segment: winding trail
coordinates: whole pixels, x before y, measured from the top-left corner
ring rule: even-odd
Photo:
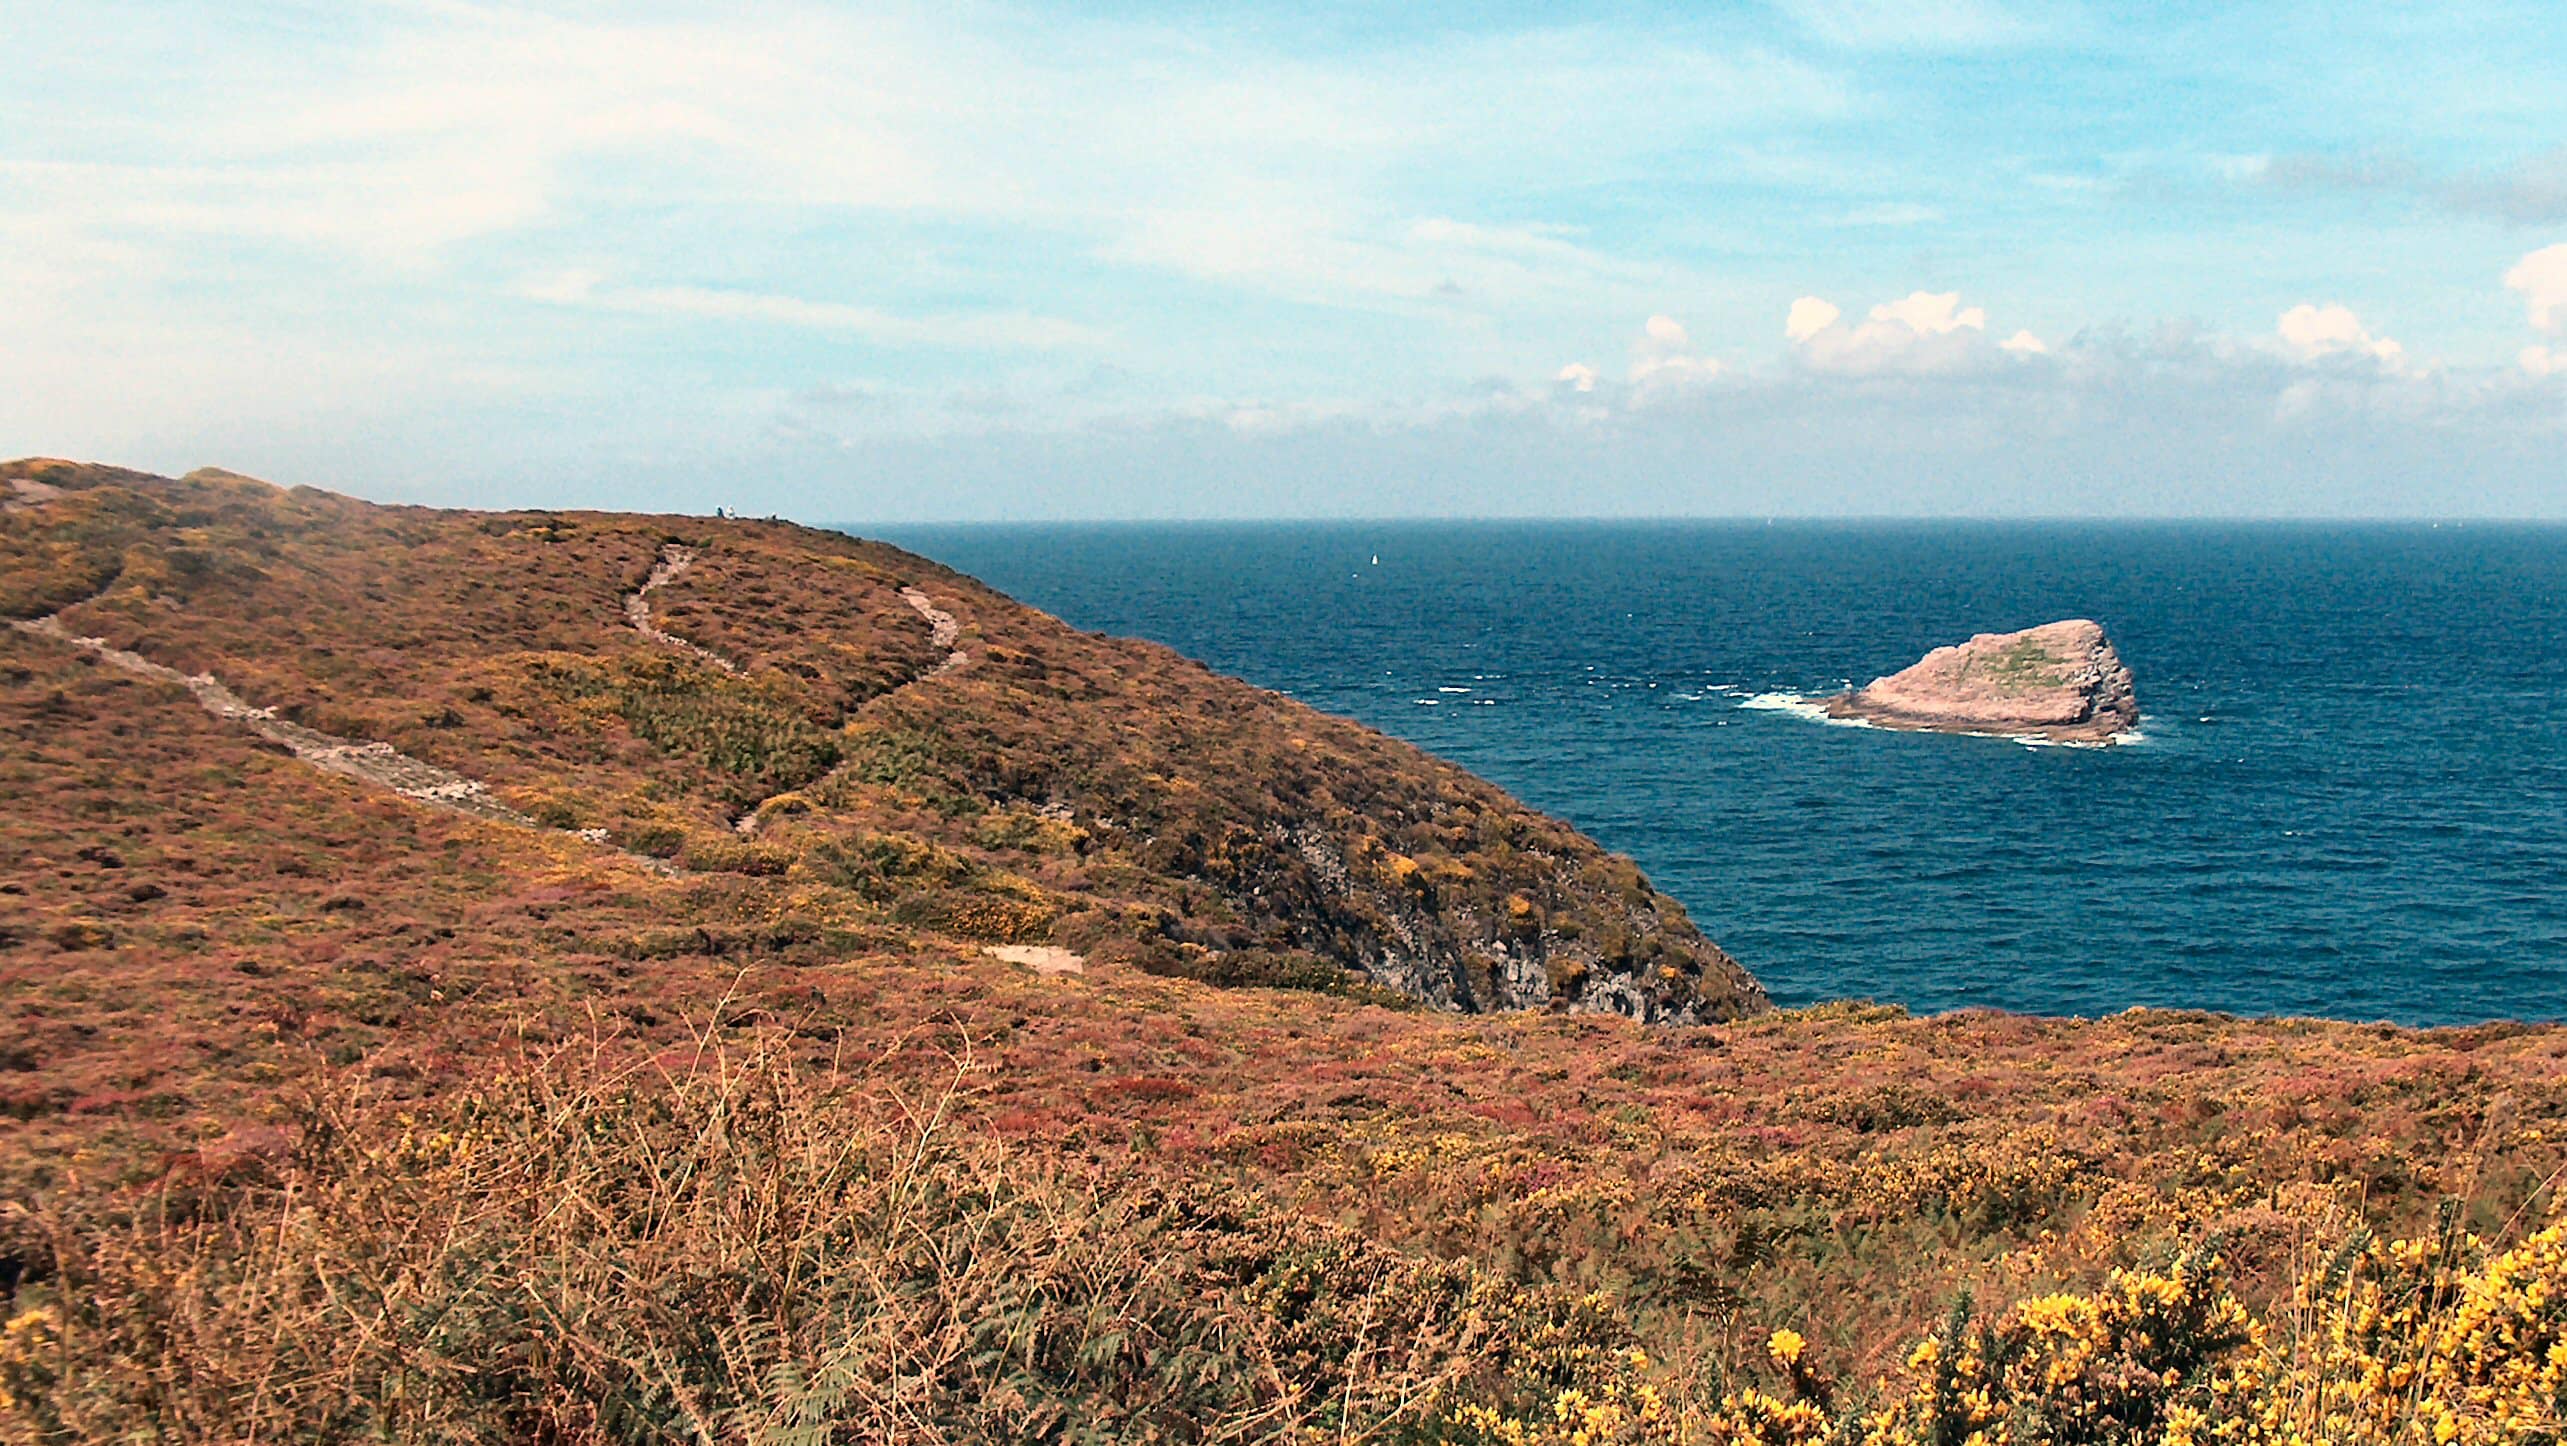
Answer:
[[[637,632],[657,642],[688,652],[727,673],[737,674],[740,670],[732,661],[705,647],[661,629],[654,623],[647,595],[681,576],[691,568],[697,557],[696,550],[671,541],[663,545],[658,562],[641,586],[623,600],[626,620]]]
[[[565,834],[593,844],[608,845],[604,829],[556,830],[498,800],[482,783],[401,753],[387,743],[354,741],[281,719],[274,708],[251,705],[210,674],[187,675],[128,650],[112,647],[102,638],[77,635],[61,623],[59,613],[37,619],[12,621],[13,629],[75,647],[130,675],[184,688],[205,711],[287,749],[296,759],[312,767],[386,789],[406,799],[484,821]],[[613,851],[653,872],[673,875],[681,871],[666,861],[618,849]]]
[[[960,636],[960,626],[953,614],[935,606],[928,594],[914,585],[901,588],[901,597],[929,623],[931,645],[948,649],[948,655],[937,667],[915,679],[913,683],[938,677],[968,665],[970,655],[956,646]]]
[[[967,666],[971,662],[969,654],[958,646],[962,626],[952,613],[936,606],[931,596],[913,584],[901,587],[900,597],[929,624],[931,645],[948,650],[946,656],[935,666],[893,688],[866,700],[862,707],[869,707],[894,694]],[[734,832],[744,837],[756,835],[762,823],[761,805],[750,808],[733,821]],[[837,775],[838,769],[833,769],[813,787],[822,786]],[[655,583],[660,573],[653,573]]]
[[[251,705],[210,673],[191,675],[68,628],[58,612],[40,618],[10,622],[15,630],[77,648],[130,675],[184,689],[209,714],[245,728],[312,767],[388,790],[403,798],[475,819],[570,836],[604,847],[653,872],[673,876],[685,872],[668,861],[612,847],[605,829],[558,830],[500,801],[485,784],[402,753],[387,743],[350,740],[280,718],[274,708]],[[688,572],[697,558],[696,550],[671,541],[642,585],[624,599],[625,618],[636,631],[657,642],[689,653],[732,675],[740,671],[731,660],[655,625],[647,595]],[[919,588],[907,586],[900,596],[928,622],[932,644],[949,650],[941,663],[901,686],[911,686],[966,666],[971,659],[959,646],[960,623]],[[41,484],[21,484],[12,488],[28,504],[49,499]],[[733,823],[742,836],[755,833],[760,817],[754,808]]]

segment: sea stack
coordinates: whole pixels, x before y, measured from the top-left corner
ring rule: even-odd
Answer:
[[[1892,728],[2034,737],[2055,742],[2110,743],[2136,726],[2139,716],[2132,676],[2096,621],[2071,618],[2016,632],[1977,635],[1965,643],[1935,649],[1911,667],[1825,701],[1827,714]]]

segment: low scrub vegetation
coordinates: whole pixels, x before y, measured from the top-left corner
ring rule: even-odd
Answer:
[[[1394,1247],[1214,1176],[1027,1147],[973,1113],[968,1058],[926,1093],[796,1063],[788,1051],[703,1033],[686,1056],[647,1067],[602,1056],[524,1062],[423,1110],[385,1101],[361,1077],[337,1076],[297,1101],[291,1127],[253,1149],[189,1159],[148,1191],[70,1188],[9,1222],[18,1245],[0,1340],[0,1435],[11,1440],[397,1440],[614,1442],[1319,1440],[1915,1446],[2138,1442],[2556,1442],[2567,1383],[2567,1224],[2481,1242],[2448,1207],[2428,1234],[2388,1241],[2331,1218],[2296,1257],[2293,1288],[2260,1314],[2241,1299],[2215,1243],[1981,1314],[1963,1299],[1875,1379],[1831,1368],[1801,1328],[1776,1326],[1742,1356],[1691,1346],[1607,1292],[1517,1281],[1487,1261]]]
[[[1967,1443],[2558,1441],[2561,1176],[2567,1169],[2567,1031],[2506,1025],[2443,1031],[2141,1011],[2086,1022],[1844,1004],[1765,1014],[1636,868],[1449,767],[1147,648],[1081,635],[895,550],[774,524],[574,514],[462,515],[384,508],[207,473],[177,483],[51,463],[16,468],[60,495],[0,512],[0,613],[45,614],[329,729],[479,780],[538,827],[491,822],[308,767],[186,696],[43,636],[0,635],[0,1441],[1183,1441]],[[1712,1023],[1648,1028],[1618,1015],[1430,1012],[1364,971],[1395,944],[1489,1003],[1500,967],[1556,1000],[1641,970]],[[699,561],[651,595],[655,621],[739,669],[635,633],[620,603],[674,540]],[[901,586],[956,614],[972,664],[950,673]]]
[[[62,609],[64,626],[188,673],[204,671],[279,716],[484,783],[526,816],[700,871],[784,878],[805,853],[895,835],[1074,896],[1094,917],[1159,921],[1158,934],[1218,950],[1312,954],[1344,967],[1443,978],[1466,1008],[1549,1002],[1510,996],[1502,979],[1550,979],[1565,1002],[1582,1002],[1602,974],[1627,986],[1595,997],[1689,1017],[1734,1017],[1763,1007],[1762,992],[1631,865],[1470,775],[1379,734],[1221,676],[1150,645],[1084,634],[898,549],[787,524],[583,513],[480,514],[388,507],[211,472],[175,479],[40,461],[0,464],[0,482],[40,482],[50,500],[0,514],[0,615],[25,619]],[[1025,942],[1076,910],[940,889],[876,902],[902,923]],[[650,590],[649,618],[675,645],[634,629],[626,604],[672,545],[691,562]],[[955,621],[956,670],[907,590]],[[1556,967],[1524,973],[1503,962],[1530,951]],[[721,844],[744,826],[762,835],[754,852]]]
[[[602,1061],[508,1074],[422,1115],[367,1106],[356,1091],[309,1100],[292,1144],[143,1198],[74,1194],[22,1225],[35,1242],[0,1335],[0,1424],[12,1439],[623,1441],[1310,1439],[1426,1422],[1451,1401],[1543,1399],[1588,1379],[1625,1334],[1593,1300],[1506,1285],[1468,1267],[1402,1254],[1221,1188],[1092,1167],[955,1127],[948,1098],[885,1099],[754,1056],[667,1079],[616,1080]]]

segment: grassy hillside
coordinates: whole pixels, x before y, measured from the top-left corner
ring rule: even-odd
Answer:
[[[724,921],[904,942],[912,935],[1070,948],[1172,974],[1341,989],[1363,983],[1462,1009],[1552,1006],[1684,1021],[1735,1017],[1765,1007],[1761,990],[1629,864],[1472,776],[1377,734],[1215,674],[1157,647],[1080,633],[941,568],[889,547],[778,523],[580,514],[482,514],[391,508],[206,471],[175,481],[37,461],[0,468],[40,487],[0,515],[0,612],[219,683],[240,700],[341,744],[387,749],[485,788],[509,814],[655,860],[731,905]],[[21,640],[23,684],[49,696],[63,638]],[[666,955],[683,941],[624,938],[600,943]]]
[[[1843,1005],[1780,1014],[1629,865],[1454,768],[1147,647],[1080,634],[906,553],[774,523],[391,509],[209,473],[180,480],[41,462],[0,469],[0,614],[60,623],[0,640],[0,1440],[555,1440],[2345,1441],[2557,1440],[2567,1371],[2567,1260],[2548,1226],[2567,1139],[2567,1030],[2433,1030],[2144,1012],[2082,1022]]]

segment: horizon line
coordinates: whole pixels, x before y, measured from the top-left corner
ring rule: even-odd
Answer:
[[[1636,524],[1712,524],[1766,526],[1819,524],[2134,525],[2207,524],[2273,526],[2281,525],[2567,527],[2567,513],[2535,515],[2307,514],[2273,513],[2068,514],[1868,513],[1858,514],[1638,513],[1632,514],[1386,514],[1237,516],[1213,514],[1007,518],[985,517],[895,520],[815,520],[804,524],[836,531],[853,527],[1242,526],[1463,524],[1468,525],[1545,524],[1621,525]],[[732,520],[764,520],[732,514]]]

